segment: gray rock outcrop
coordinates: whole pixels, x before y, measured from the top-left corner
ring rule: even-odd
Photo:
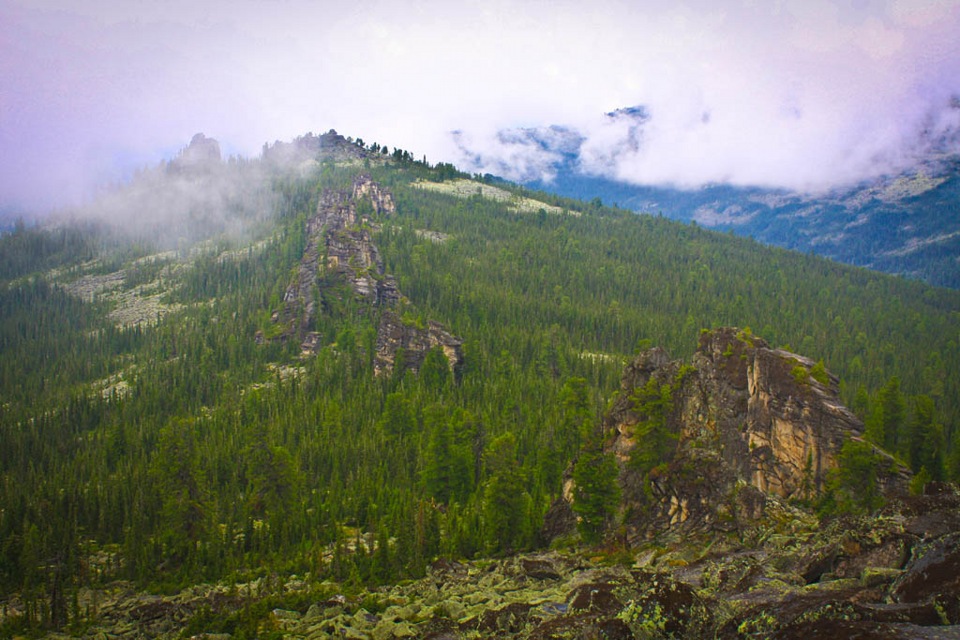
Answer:
[[[169,171],[176,173],[203,171],[219,165],[222,159],[219,143],[215,139],[206,137],[203,133],[197,133],[192,138],[188,146],[182,149],[176,158],[170,162]]]

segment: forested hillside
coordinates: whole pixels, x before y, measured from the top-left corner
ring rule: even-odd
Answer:
[[[714,184],[694,189],[633,185],[565,170],[552,182],[536,181],[529,185],[570,197],[600,200],[638,211],[659,214],[684,222],[695,221],[705,227],[756,239],[762,243],[820,255],[838,261],[924,281],[939,286],[960,288],[956,207],[960,178],[956,154],[943,161],[921,164],[905,174],[884,177],[824,193],[807,194],[781,190]]]
[[[599,154],[606,162],[598,162],[597,150],[577,128],[558,126],[512,129],[499,132],[500,156],[462,147],[465,156],[472,164],[499,175],[515,176],[530,187],[586,201],[596,201],[689,223],[693,220],[702,226],[755,239],[763,243],[827,257],[840,262],[904,276],[940,286],[960,288],[960,219],[956,216],[960,179],[960,156],[957,152],[957,132],[951,127],[938,138],[922,140],[923,153],[912,155],[909,164],[851,183],[837,183],[830,187],[801,189],[773,188],[722,179],[717,182],[674,185],[668,182],[648,183],[649,177],[630,172],[627,157],[647,158],[644,135],[652,120],[649,110],[641,106],[608,113],[609,122],[629,127],[627,139]],[[614,169],[621,162],[622,176]]]
[[[80,630],[97,617],[97,605],[77,595],[120,578],[157,591],[196,583],[292,574],[360,586],[422,576],[432,558],[478,558],[536,547],[548,505],[560,494],[564,472],[596,428],[628,356],[653,343],[677,354],[690,353],[702,327],[739,326],[817,360],[841,378],[842,396],[887,448],[930,477],[960,480],[960,293],[890,277],[659,218],[523,190],[513,185],[470,183],[450,166],[414,161],[409,152],[338,139],[335,154],[319,145],[320,161],[293,170],[265,153],[258,179],[271,209],[232,209],[245,230],[161,247],[95,223],[16,229],[0,238],[0,598],[10,609],[0,621],[2,633],[54,627]],[[392,195],[396,210],[388,215],[358,196],[356,225],[375,242],[384,269],[365,272],[375,282],[392,275],[404,299],[396,311],[410,328],[437,322],[462,340],[463,362],[454,372],[443,358],[427,354],[417,373],[398,365],[388,375],[375,375],[378,331],[384,312],[328,269],[313,284],[318,306],[308,328],[318,340],[311,350],[281,335],[277,321],[309,243],[308,223],[325,193],[348,192],[361,172]],[[222,172],[252,172],[250,166],[223,165]]]

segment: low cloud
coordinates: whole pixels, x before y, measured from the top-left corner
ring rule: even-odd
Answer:
[[[581,153],[584,137],[574,129],[557,126],[535,128],[505,129],[488,136],[479,136],[463,131],[453,131],[452,137],[458,147],[459,164],[477,173],[487,173],[518,182],[529,182],[539,180],[551,181],[556,177],[559,167]]]
[[[0,0],[0,148],[0,207],[54,207],[89,200],[104,182],[126,180],[135,169],[169,157],[198,129],[222,141],[225,155],[257,156],[263,143],[329,128],[473,170],[493,169],[510,177],[546,176],[568,157],[565,138],[580,139],[580,169],[634,182],[693,186],[711,181],[813,189],[861,179],[900,168],[928,148],[956,145],[957,111],[950,103],[960,92],[960,12],[957,1],[900,0],[741,2],[603,0],[587,4],[565,0],[549,4],[496,0],[449,3],[438,0],[327,2],[249,0],[204,2],[122,3],[114,1]],[[607,115],[634,104],[646,107],[650,119],[643,126]],[[554,132],[562,146],[523,143],[521,131]]]
[[[955,3],[915,5],[928,13],[923,19],[898,4],[867,6],[861,11],[841,11],[834,3],[812,3],[793,9],[777,12],[730,10],[722,16],[671,14],[684,28],[676,30],[651,29],[647,46],[637,49],[644,74],[637,76],[634,104],[645,107],[644,118],[598,112],[588,117],[558,122],[581,138],[578,170],[638,184],[666,184],[693,188],[709,182],[820,190],[899,171],[932,154],[960,151],[960,110],[957,99],[960,77],[958,14]],[[506,140],[491,136],[471,148],[481,170],[497,167],[497,158],[527,158],[528,165],[550,161],[550,149],[514,138]],[[625,51],[623,67],[631,69],[629,50]],[[656,61],[650,59],[650,51],[660,52]],[[550,169],[541,178],[550,180]]]
[[[270,176],[277,162],[270,160],[223,160],[218,142],[200,133],[171,160],[137,172],[126,183],[106,189],[83,205],[63,210],[53,216],[54,221],[69,220],[105,226],[113,237],[136,243],[152,250],[188,250],[201,241],[244,241],[258,231],[258,225],[274,216],[276,196],[270,185]],[[301,158],[290,154],[283,164],[297,166]]]

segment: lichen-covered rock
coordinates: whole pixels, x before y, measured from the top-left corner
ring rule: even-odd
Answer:
[[[624,607],[618,615],[635,633],[637,637],[643,637],[647,631],[654,637],[691,638],[708,636],[713,624],[712,607],[699,596],[694,588],[665,574],[637,571],[633,573],[634,583],[631,596]]]
[[[575,612],[584,612],[614,615],[623,608],[623,604],[616,593],[620,585],[614,582],[599,582],[580,585],[569,593],[567,603],[570,609]]]
[[[946,488],[940,483],[930,483],[935,491],[925,495],[904,497],[884,510],[884,514],[894,514],[906,518],[903,526],[904,532],[923,539],[932,540],[956,531],[960,531],[960,496],[951,488]]]
[[[904,531],[905,515],[923,509],[916,498],[892,501],[879,516],[836,519],[811,536],[800,536],[790,547],[777,549],[777,555],[768,555],[772,549],[754,551],[750,555],[758,560],[751,563],[751,571],[768,573],[774,564],[804,575],[800,584],[745,583],[723,589],[715,578],[709,586],[735,607],[717,629],[717,638],[769,637],[774,638],[845,637],[951,637],[951,626],[960,620],[960,599],[957,595],[956,568],[951,562],[951,549],[955,547],[958,534],[952,533],[924,543]],[[913,558],[905,569],[896,568],[903,553]],[[717,562],[729,566],[738,555]]]
[[[448,618],[433,618],[421,626],[419,630],[423,640],[458,640],[463,636],[460,632],[459,627],[454,621]]]
[[[594,615],[582,614],[561,617],[545,622],[533,630],[527,637],[531,640],[631,640],[636,637],[624,621],[615,618],[599,617]]]
[[[416,637],[417,633],[414,627],[409,623],[405,621],[399,621],[384,619],[379,622],[369,636],[374,640],[390,640],[402,638],[409,638]]]
[[[853,621],[827,619],[801,623],[787,627],[770,636],[773,640],[824,640],[840,638],[855,638],[860,640],[960,640],[960,627],[943,627],[931,628],[908,623],[884,623],[869,621]]]
[[[255,610],[268,601],[259,623],[261,631],[305,638],[430,638],[437,640],[468,638],[564,639],[629,638],[797,638],[805,640],[818,637],[956,638],[960,604],[954,563],[960,531],[925,540],[903,533],[905,522],[948,504],[925,496],[889,503],[880,517],[839,518],[818,529],[815,525],[746,547],[730,534],[715,534],[712,543],[698,537],[611,557],[593,549],[590,556],[582,549],[542,552],[491,560],[433,562],[424,578],[345,597],[333,583],[312,584],[306,579],[276,581],[276,592],[260,583],[229,586],[200,585],[171,596],[137,594],[128,583],[98,595],[99,615],[88,637],[182,637],[182,629],[218,620],[217,631],[240,609]],[[874,552],[902,541],[911,557],[906,570],[868,566],[855,576],[840,578],[842,563],[855,559],[885,560]],[[805,566],[826,558],[810,584],[798,574]],[[306,608],[304,595],[315,589],[316,599]],[[369,611],[362,606],[369,601],[378,604]],[[81,605],[90,598],[81,594]]]
[[[516,602],[497,609],[487,610],[480,616],[475,628],[483,637],[500,637],[504,636],[513,637],[527,627],[530,617],[531,604]]]
[[[867,569],[880,569],[898,571],[904,566],[909,556],[912,540],[908,537],[897,533],[884,537],[879,540],[852,540],[840,548],[844,552],[838,559],[834,572],[839,578],[855,578],[862,577]]]
[[[556,580],[560,579],[560,575],[557,570],[550,561],[542,559],[531,559],[521,559],[521,564],[524,574],[528,577],[537,580]]]
[[[944,614],[951,619],[951,623],[960,624],[960,532],[948,535],[931,542],[917,545],[914,549],[913,558],[907,566],[904,573],[894,584],[891,590],[892,597],[899,602],[927,602],[942,598],[940,606],[950,611]]]

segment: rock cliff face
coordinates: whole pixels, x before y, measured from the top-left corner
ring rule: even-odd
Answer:
[[[372,206],[376,214],[386,216],[396,214],[396,207],[391,193],[381,187],[371,179],[369,175],[363,174],[356,179],[353,186],[353,199],[369,198]]]
[[[679,533],[690,531],[731,530],[764,516],[770,507],[785,508],[784,499],[814,497],[822,490],[828,471],[836,467],[842,445],[848,438],[861,439],[863,423],[838,401],[837,379],[808,358],[770,347],[762,339],[745,332],[727,328],[703,333],[690,365],[671,360],[664,350],[656,348],[639,355],[624,371],[620,392],[603,422],[606,450],[615,454],[620,466],[627,534],[634,541],[669,529]],[[904,491],[908,474],[882,452],[881,482],[886,492]],[[657,466],[637,464],[638,454],[658,441],[665,455],[657,456]]]
[[[308,224],[308,232],[311,237],[317,237],[322,247],[325,260],[320,272],[339,277],[347,281],[357,296],[366,299],[376,305],[390,306],[399,302],[401,297],[393,277],[385,274],[383,262],[370,234],[371,228],[369,220],[358,216],[356,209],[357,197],[345,198],[343,193],[323,193],[317,215]],[[368,193],[379,193],[379,188],[362,175],[354,184],[354,193],[358,192],[359,185],[368,185]]]
[[[322,281],[346,283],[356,298],[368,302],[373,310],[381,313],[376,345],[375,370],[378,375],[393,372],[399,350],[404,352],[403,366],[417,372],[427,352],[437,345],[442,347],[452,369],[456,371],[462,361],[462,341],[448,332],[438,323],[430,321],[426,328],[405,324],[395,310],[407,304],[393,277],[385,272],[383,261],[371,235],[374,226],[370,219],[358,212],[358,204],[367,200],[375,214],[382,216],[395,215],[396,207],[392,195],[365,174],[356,177],[350,193],[329,190],[322,193],[315,215],[308,220],[306,246],[295,276],[285,292],[282,309],[273,313],[271,320],[282,328],[276,332],[276,339],[298,339],[305,354],[315,353],[323,346],[316,325],[325,297],[343,294],[320,286]],[[258,334],[258,341],[265,341],[264,335]]]
[[[451,370],[456,374],[462,362],[462,341],[448,332],[437,322],[429,321],[425,329],[406,324],[393,311],[385,311],[382,315],[378,330],[375,361],[374,365],[377,375],[388,374],[394,370],[399,352],[403,352],[402,361],[405,368],[418,372],[427,352],[437,346],[441,347],[449,363]]]

